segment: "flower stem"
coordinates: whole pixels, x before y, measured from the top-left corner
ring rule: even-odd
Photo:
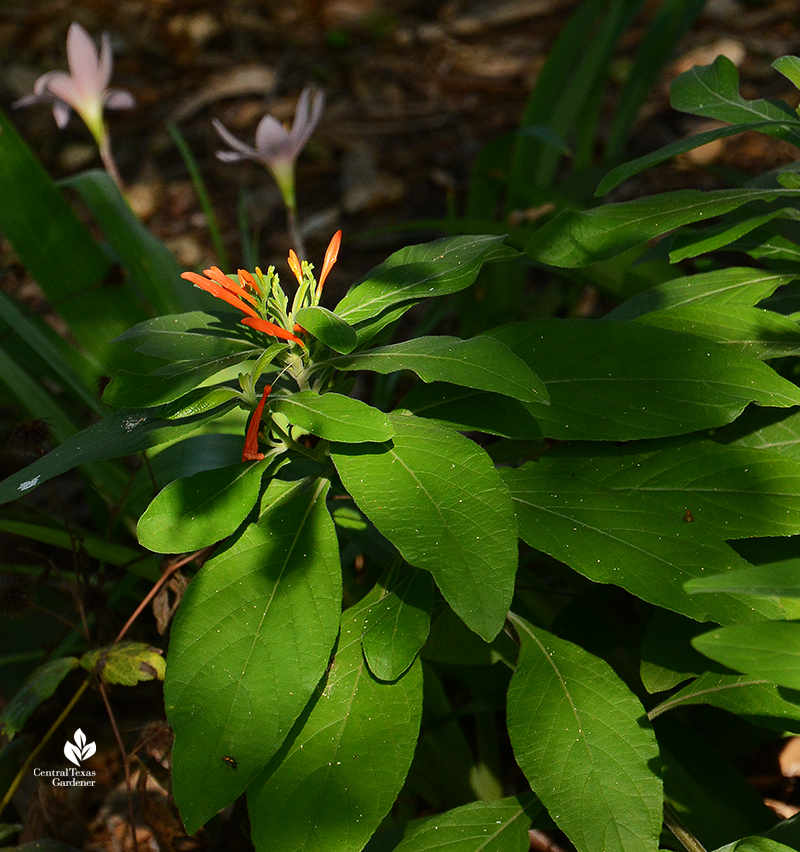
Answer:
[[[296,207],[287,205],[286,208],[287,221],[290,241],[296,253],[302,262],[306,258],[306,253],[304,243],[300,231],[296,211]]]
[[[669,803],[664,803],[664,822],[666,826],[680,843],[684,846],[687,852],[706,852],[704,847],[681,821],[673,808]]]
[[[98,143],[99,151],[102,161],[106,170],[116,184],[122,194],[124,191],[124,185],[111,150],[109,135],[106,132]]]

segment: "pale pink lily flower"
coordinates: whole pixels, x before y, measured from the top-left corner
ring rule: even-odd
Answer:
[[[257,127],[255,137],[255,147],[243,143],[229,132],[219,120],[213,119],[213,125],[220,137],[232,150],[217,151],[217,157],[226,162],[231,162],[249,159],[262,164],[271,172],[280,190],[287,208],[292,212],[296,210],[294,175],[294,164],[301,151],[305,146],[319,121],[324,107],[324,94],[306,87],[300,95],[291,129],[287,130],[274,116],[267,115],[262,118]]]
[[[119,179],[110,151],[103,115],[103,108],[128,109],[135,105],[135,98],[126,90],[108,87],[112,70],[112,57],[109,33],[103,33],[99,56],[93,41],[85,29],[76,21],[69,26],[67,37],[67,56],[70,73],[59,71],[47,72],[35,81],[34,93],[15,102],[14,107],[27,106],[38,103],[52,103],[55,121],[61,129],[67,124],[72,108],[78,113],[96,140],[106,167],[119,184]]]

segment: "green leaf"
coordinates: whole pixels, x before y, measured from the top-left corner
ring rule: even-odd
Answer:
[[[264,461],[243,463],[198,473],[193,476],[173,481],[156,496],[138,522],[137,534],[140,544],[157,553],[182,553],[197,550],[220,541],[235,531],[250,512],[259,496],[261,479],[268,462]]]
[[[755,121],[773,121],[782,123],[782,127],[763,131],[778,138],[787,139],[796,144],[800,141],[800,122],[795,112],[784,101],[763,99],[746,100],[739,94],[739,78],[737,69],[733,62],[721,54],[711,65],[696,66],[685,72],[673,81],[671,88],[671,104],[677,111],[733,123],[745,123]]]
[[[86,670],[100,678],[107,683],[134,687],[139,682],[154,680],[164,680],[166,664],[161,651],[146,644],[134,642],[122,642],[87,652],[80,658],[80,665]]]
[[[395,847],[394,852],[526,852],[530,847],[529,829],[532,821],[536,820],[543,811],[542,805],[530,794],[523,794],[495,801],[481,801],[455,808],[427,819],[409,823],[403,840]]]
[[[352,326],[336,314],[320,306],[309,306],[299,310],[295,315],[294,320],[321,342],[335,351],[344,354],[354,350],[358,342],[358,337]]]
[[[69,391],[85,405],[101,416],[107,411],[96,396],[97,365],[91,362],[74,347],[69,345],[41,320],[32,316],[26,316],[8,296],[0,292],[0,315],[24,342],[42,357]],[[10,348],[8,339],[4,345]],[[21,360],[17,351],[17,361]],[[76,362],[80,369],[76,369]]]
[[[71,656],[48,661],[34,670],[0,713],[0,731],[10,740],[20,731],[31,714],[46,700],[52,696],[67,674],[79,665],[77,658]]]
[[[362,848],[396,800],[411,763],[418,734],[422,702],[422,670],[418,660],[397,680],[389,683],[376,680],[369,672],[362,652],[361,639],[366,611],[375,598],[369,595],[362,603],[344,612],[338,649],[322,691],[271,766],[248,790],[248,808],[255,847],[276,852],[349,852]]]
[[[773,839],[759,836],[752,836],[743,838],[719,848],[715,852],[795,852],[797,846],[791,845],[785,845]]]
[[[105,540],[97,535],[88,534],[71,521],[68,527],[64,521],[61,526],[50,526],[40,522],[31,523],[4,518],[0,518],[0,533],[21,536],[73,552],[75,547],[76,540],[79,541],[81,550],[94,559],[114,565],[128,567],[129,563],[137,563],[129,568],[137,573],[144,565],[141,551],[137,549]],[[153,579],[158,579],[161,572],[157,571]],[[155,564],[148,559],[148,567]]]
[[[218,314],[193,311],[184,313],[157,317],[138,324],[117,337],[116,341],[124,342],[137,352],[171,361],[200,360],[221,357],[243,350],[252,350],[253,343],[243,337],[245,327],[233,322],[234,314]]]
[[[698,524],[726,539],[760,536],[786,536],[800,533],[800,462],[777,454],[745,447],[726,446],[698,438],[675,443],[651,442],[630,444],[620,447],[578,443],[554,449],[536,466],[536,470],[569,477],[582,477],[599,483],[617,493],[655,497],[675,517],[682,517]]]
[[[374,349],[354,355],[331,358],[326,362],[342,370],[370,370],[383,374],[404,370],[412,370],[425,382],[439,381],[504,394],[524,402],[539,401],[546,403],[548,396],[545,386],[536,374],[504,344],[490,337],[477,337],[465,340],[444,336],[418,338]]]
[[[758,678],[800,691],[800,622],[773,621],[745,624],[740,624],[719,628],[696,637],[693,641],[694,647],[709,658],[752,677]]]
[[[790,730],[797,732],[800,728],[800,693],[790,694],[793,700],[788,700],[781,694],[789,691],[779,689],[774,683],[745,675],[729,674],[707,671],[698,677],[685,687],[651,710],[648,715],[651,720],[666,712],[688,705],[705,704],[715,706],[748,719],[755,724],[766,726],[782,731]]]
[[[735,216],[697,232],[690,229],[681,230],[672,235],[669,250],[669,262],[675,263],[724,248],[731,245],[741,238],[776,218],[793,219],[798,217],[792,207],[774,210],[759,216],[751,216],[744,213],[741,217]],[[800,189],[800,183],[795,183],[779,178],[779,183],[787,188]]]
[[[431,578],[429,572],[412,569],[395,585],[393,577],[382,592],[380,599],[371,605],[365,616],[362,642],[365,658],[372,674],[381,681],[393,681],[408,669],[428,637],[433,596]]]
[[[391,444],[371,446],[332,445],[332,458],[345,487],[371,522],[396,546],[409,565],[430,571],[443,595],[468,626],[489,642],[501,629],[510,603],[517,563],[517,539],[513,511],[508,492],[486,453],[469,439],[417,418],[397,414],[388,416],[396,431]]]
[[[426,384],[418,381],[402,400],[402,409],[460,431],[478,431],[514,439],[533,440],[541,437],[542,433],[537,421],[522,403],[510,397],[442,383]]]
[[[211,413],[178,420],[164,419],[165,410],[148,409],[118,411],[70,438],[41,458],[17,473],[0,482],[0,504],[17,499],[48,480],[79,465],[100,459],[111,459],[133,454],[190,433],[201,427],[211,417],[219,417],[233,406],[229,404],[220,406]]]
[[[44,291],[49,302],[55,306],[76,340],[108,369],[109,341],[133,323],[146,318],[147,314],[126,283],[113,289],[105,280],[111,266],[109,259],[93,239],[4,114],[0,111],[0,197],[7,199],[25,199],[25,203],[6,203],[0,206],[0,230],[11,243],[20,260]]]
[[[289,396],[270,399],[270,411],[282,414],[293,424],[323,439],[353,443],[385,441],[392,437],[393,427],[384,413],[361,401],[332,392],[321,394],[311,391],[300,391]]]
[[[709,272],[680,277],[658,285],[628,300],[607,315],[608,319],[621,320],[637,319],[653,312],[663,312],[690,307],[720,307],[753,306],[774,293],[780,287],[797,279],[797,272],[780,272],[743,267],[728,267]]]
[[[701,674],[708,666],[707,660],[691,646],[691,639],[712,625],[704,625],[665,609],[656,609],[645,631],[641,646],[640,676],[643,685],[650,695],[672,689],[679,684]]]
[[[641,322],[662,328],[692,334],[730,346],[736,351],[762,360],[797,354],[800,350],[800,325],[796,322],[773,312],[757,308],[739,307],[693,306],[688,308],[654,312],[642,318]]]
[[[540,262],[559,267],[579,267],[610,258],[676,228],[736,210],[746,203],[758,201],[771,202],[779,198],[794,198],[800,190],[743,188],[707,191],[681,190],[635,199],[631,201],[605,204],[587,211],[564,210],[536,231],[525,247],[525,253]]]
[[[727,423],[736,418],[750,401],[765,406],[788,406],[800,403],[800,390],[764,364],[718,344],[694,336],[636,323],[605,321],[549,319],[509,325],[492,330],[491,335],[504,342],[542,378],[550,394],[550,405],[529,402],[526,407],[537,419],[545,436],[561,440],[607,440],[620,441],[680,434]]]
[[[148,374],[139,374],[123,370],[119,371],[106,388],[103,397],[103,402],[116,407],[131,407],[146,408],[158,406],[176,400],[198,385],[222,371],[258,354],[260,350],[251,347],[228,355],[195,361],[181,361],[161,367]]]
[[[770,120],[743,123],[714,129],[699,133],[680,139],[653,152],[622,164],[610,170],[599,183],[595,193],[596,197],[606,195],[625,181],[647,169],[687,152],[719,139],[725,138],[748,131],[761,131],[766,133],[768,128],[781,133],[786,127],[786,120]]]
[[[788,55],[777,58],[771,65],[775,69],[795,85],[795,87],[800,89],[800,59],[795,56]]]
[[[134,214],[111,177],[103,170],[94,169],[82,172],[63,181],[64,184],[77,190],[100,226],[114,255],[130,277],[131,284],[153,313],[168,314],[189,306],[195,300],[191,286],[180,278],[181,268],[172,254],[165,245],[146,229]]]
[[[384,312],[403,306],[396,318],[413,305],[428,298],[457,292],[471,285],[483,263],[495,259],[505,259],[518,253],[502,245],[505,236],[484,235],[443,238],[427,244],[407,247],[393,254],[384,262],[357,281],[336,307],[335,313],[351,325],[363,324],[357,329],[360,338]]]
[[[262,500],[262,516],[223,551],[206,563],[190,584],[172,628],[165,693],[167,716],[176,736],[173,758],[174,795],[189,834],[234,800],[263,771],[307,703],[326,668],[337,633],[341,608],[341,573],[336,535],[324,502],[329,483],[323,479],[307,485],[272,481]],[[224,760],[226,756],[236,761],[236,768]]]
[[[604,485],[563,470],[559,471],[535,463],[516,470],[504,468],[502,474],[514,500],[521,538],[529,545],[558,559],[595,582],[615,584],[654,604],[683,614],[695,620],[722,623],[768,618],[793,618],[800,614],[800,602],[795,606],[786,601],[757,601],[745,595],[690,596],[683,587],[686,580],[747,565],[721,538],[698,523],[685,523],[683,514],[673,511],[648,495],[611,490]]]
[[[652,852],[657,846],[662,820],[662,786],[654,767],[660,762],[655,737],[640,703],[605,661],[512,615],[521,643],[520,658],[508,691],[508,727],[514,754],[533,789],[557,824],[581,852]]]
[[[798,581],[799,561],[796,559],[778,563],[746,567],[719,575],[690,580],[685,587],[690,594],[728,592],[767,597],[800,597],[800,585]]]

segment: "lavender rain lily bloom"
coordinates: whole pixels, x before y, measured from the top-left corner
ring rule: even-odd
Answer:
[[[67,56],[70,73],[51,71],[39,77],[34,84],[34,93],[17,101],[14,107],[27,106],[38,103],[51,103],[57,125],[62,128],[67,124],[71,108],[78,113],[95,139],[105,166],[117,183],[121,184],[111,151],[103,116],[103,108],[122,109],[131,108],[136,104],[133,96],[125,90],[108,87],[112,70],[112,59],[109,33],[102,34],[99,56],[93,40],[79,23],[73,22],[69,28],[67,36]]]
[[[250,159],[260,163],[270,170],[281,192],[287,208],[293,215],[296,209],[294,178],[294,164],[300,152],[304,148],[320,119],[324,105],[324,94],[320,91],[313,92],[308,86],[302,92],[299,98],[291,130],[287,130],[277,119],[270,115],[265,115],[258,124],[255,137],[255,148],[243,143],[230,133],[219,120],[214,120],[213,125],[220,137],[233,150],[217,152],[218,158],[226,162]]]

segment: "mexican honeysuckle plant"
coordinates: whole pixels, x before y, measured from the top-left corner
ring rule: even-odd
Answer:
[[[539,228],[524,253],[565,276],[582,266],[601,287],[636,261],[652,281],[601,320],[539,319],[503,325],[468,340],[430,334],[391,343],[400,320],[417,304],[469,288],[484,265],[520,259],[500,236],[460,236],[401,249],[354,284],[337,305],[326,307],[325,281],[339,251],[340,233],[330,242],[318,279],[309,263],[289,254],[294,286],[286,289],[273,268],[183,274],[209,302],[198,310],[145,320],[120,336],[131,359],[105,389],[104,401],[119,409],[0,484],[3,503],[27,495],[53,476],[78,465],[147,450],[158,492],[138,519],[138,542],[159,555],[214,550],[188,586],[172,628],[166,665],[165,710],[175,733],[172,792],[189,833],[244,793],[257,850],[439,849],[524,851],[532,828],[562,830],[580,852],[651,852],[659,847],[664,823],[691,849],[715,848],[764,831],[799,849],[792,821],[782,826],[727,760],[736,748],[800,729],[800,583],[800,447],[798,210],[800,182],[792,165],[754,185],[708,192],[686,191],[560,214]],[[721,59],[679,77],[672,90],[675,107],[730,123],[609,175],[602,188],[695,145],[749,128],[800,144],[800,118],[783,102],[742,100],[733,65]],[[415,795],[437,814],[404,824],[404,803]],[[775,67],[800,82],[800,60],[785,56]],[[776,839],[743,840],[739,849],[782,849]]]

